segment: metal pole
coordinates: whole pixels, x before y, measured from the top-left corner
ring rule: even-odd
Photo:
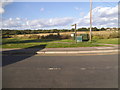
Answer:
[[[92,0],[90,0],[90,43],[92,40]]]
[[[77,30],[76,29],[77,25],[75,23],[75,41],[77,44]]]

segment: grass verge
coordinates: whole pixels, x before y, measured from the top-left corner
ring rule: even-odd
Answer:
[[[46,48],[61,48],[76,47],[94,47],[105,46],[109,46],[107,45],[98,45],[97,43],[112,44],[118,44],[118,39],[105,39],[95,40],[92,42],[80,42],[76,44],[73,40],[70,39],[58,40],[46,39],[48,40],[42,39],[27,39],[13,38],[5,38],[7,39],[3,39],[3,43],[2,48],[27,48],[31,47],[36,46],[36,48],[42,48],[38,46],[41,45],[46,45]]]
[[[110,39],[104,39],[92,40],[96,43],[100,43],[107,44],[120,44],[119,38],[114,38]]]

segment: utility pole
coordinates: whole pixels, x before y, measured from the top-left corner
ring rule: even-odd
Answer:
[[[92,40],[92,0],[90,0],[90,35],[89,33],[90,39],[90,43]]]

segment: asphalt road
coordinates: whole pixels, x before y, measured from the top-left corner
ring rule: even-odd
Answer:
[[[84,56],[33,56],[26,56],[20,55],[22,56],[10,56],[12,55],[7,56],[3,56],[3,80],[3,88],[117,88],[118,86],[118,56],[117,54],[115,55],[104,55]]]

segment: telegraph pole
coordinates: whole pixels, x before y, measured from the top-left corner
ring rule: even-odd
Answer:
[[[92,40],[92,0],[90,0],[90,35],[89,33],[90,39],[90,43]]]

